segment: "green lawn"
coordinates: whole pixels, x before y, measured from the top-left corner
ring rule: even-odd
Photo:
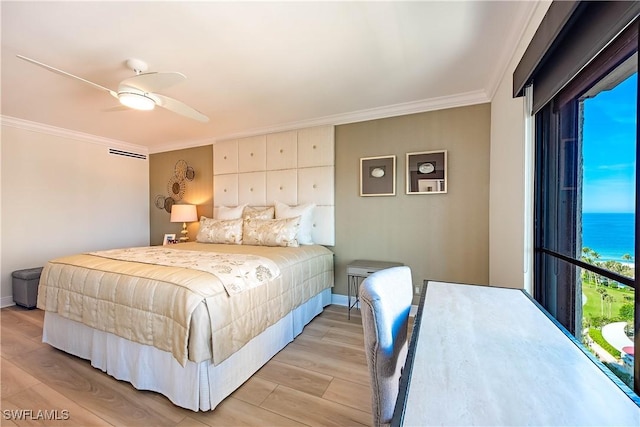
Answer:
[[[625,304],[633,304],[633,300],[629,301],[625,300],[625,296],[634,298],[634,290],[628,287],[623,288],[619,288],[615,285],[600,287],[605,290],[607,294],[613,298],[609,317],[609,311],[606,305],[603,314],[601,303],[601,296],[598,292],[595,283],[589,282],[583,279],[582,286],[583,293],[587,298],[587,302],[583,307],[583,317],[587,318],[602,317],[614,319],[619,318],[619,309]]]
[[[626,304],[633,304],[634,298],[634,290],[628,287],[618,288],[617,284],[613,284],[609,286],[598,285],[583,277],[582,284],[582,291],[588,300],[583,306],[583,318],[586,320],[597,318],[605,318],[601,321],[593,322],[589,322],[591,326],[588,333],[590,337],[612,356],[616,358],[620,357],[619,351],[614,348],[602,337],[601,325],[621,320],[619,312],[621,307]],[[616,363],[608,364],[612,372],[628,385],[632,385],[632,377],[620,369]],[[601,295],[597,289],[603,289],[612,299],[610,303],[610,311],[605,302],[604,312],[601,303]]]

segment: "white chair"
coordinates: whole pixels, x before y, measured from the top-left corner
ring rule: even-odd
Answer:
[[[361,305],[361,314],[364,332],[365,350],[372,388],[372,409],[374,426],[386,425],[390,423],[399,390],[400,375],[405,363],[408,348],[407,339],[409,313],[413,296],[411,270],[406,265],[377,271],[365,279],[361,284],[359,290]]]

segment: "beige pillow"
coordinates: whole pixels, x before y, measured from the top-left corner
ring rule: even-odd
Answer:
[[[244,219],[274,219],[275,213],[275,208],[273,207],[262,208],[250,207],[248,206],[244,209],[243,216]]]
[[[313,211],[316,205],[311,203],[295,206],[290,206],[284,203],[275,200],[275,219],[301,217],[300,225],[297,237],[296,237],[300,245],[312,245],[313,243],[312,235],[313,219]]]
[[[197,242],[206,243],[238,244],[242,244],[243,228],[243,220],[241,219],[224,220],[207,218],[203,216],[200,220],[200,225],[196,240]]]
[[[243,245],[273,246],[298,247],[298,242],[296,239],[296,235],[299,229],[300,217],[295,218],[281,219],[248,219],[244,221],[243,232]]]
[[[243,212],[247,204],[245,204],[234,207],[221,206],[217,208],[215,219],[228,220],[234,219],[238,219],[242,218]]]

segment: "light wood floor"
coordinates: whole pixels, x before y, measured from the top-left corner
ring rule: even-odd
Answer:
[[[15,306],[0,310],[1,333],[0,338],[1,373],[0,388],[0,425],[98,426],[355,426],[371,424],[369,379],[363,348],[363,335],[359,311],[352,311],[348,322],[345,307],[330,306],[310,323],[299,336],[213,411],[196,413],[173,405],[168,399],[158,393],[136,390],[128,383],[117,380],[90,366],[89,362],[55,349],[41,342],[42,334],[43,312],[39,310],[28,310]],[[37,419],[38,410],[51,412],[58,409],[59,418],[63,418],[65,409],[69,415],[68,420],[46,421]],[[11,419],[9,410],[33,410],[28,420]]]

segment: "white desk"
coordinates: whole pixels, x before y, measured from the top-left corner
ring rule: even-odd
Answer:
[[[392,425],[422,426],[437,425],[471,426],[476,425],[507,426],[529,425],[542,426],[591,425],[640,426],[640,407],[602,372],[590,358],[522,290],[435,282],[428,282],[424,289],[419,316],[416,320],[417,341],[412,340]]]

